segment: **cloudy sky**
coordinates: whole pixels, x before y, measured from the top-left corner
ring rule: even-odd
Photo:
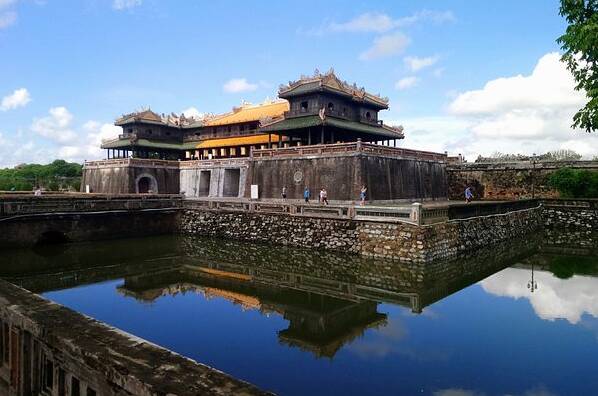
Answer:
[[[332,66],[340,77],[389,98],[391,108],[381,116],[389,123],[404,125],[406,134],[402,146],[464,154],[470,159],[497,151],[520,153],[540,153],[552,149],[571,148],[590,158],[598,153],[598,136],[570,129],[572,113],[584,103],[584,94],[574,91],[572,79],[559,60],[559,48],[555,41],[565,28],[556,0],[483,2],[470,0],[422,1],[327,1],[275,2],[123,0],[0,0],[0,167],[26,162],[47,162],[59,157],[78,161],[103,157],[98,147],[101,140],[119,133],[112,123],[120,114],[149,106],[157,112],[220,113],[245,100],[256,103],[276,96],[278,85],[318,69],[324,71]]]

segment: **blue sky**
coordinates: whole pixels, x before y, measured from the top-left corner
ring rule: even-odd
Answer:
[[[200,113],[221,113],[244,100],[256,103],[276,96],[278,85],[318,69],[325,71],[332,66],[340,77],[389,98],[391,109],[382,115],[386,122],[404,125],[406,134],[402,146],[464,154],[470,159],[496,151],[529,153],[569,147],[589,157],[598,154],[597,138],[569,128],[571,115],[584,102],[583,94],[573,92],[569,76],[558,60],[559,46],[554,42],[566,26],[558,11],[558,0],[502,1],[325,1],[275,2],[123,0],[0,0],[0,163],[2,167],[24,162],[46,162],[58,157],[76,160],[100,158],[103,154],[97,148],[101,139],[119,132],[111,124],[120,114],[148,106],[159,112],[178,112],[191,108]]]

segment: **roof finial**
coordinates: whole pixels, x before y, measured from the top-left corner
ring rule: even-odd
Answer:
[[[319,69],[316,67],[314,71],[314,77],[319,77],[321,75]]]

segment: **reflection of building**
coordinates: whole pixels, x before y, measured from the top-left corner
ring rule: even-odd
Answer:
[[[280,342],[310,350],[318,356],[332,356],[344,345],[370,328],[385,325],[385,315],[376,311],[380,302],[400,305],[418,313],[430,305],[522,259],[534,251],[534,244],[496,246],[475,256],[448,262],[431,263],[422,267],[355,256],[288,248],[273,249],[269,246],[206,239],[172,238],[160,243],[160,238],[149,244],[146,240],[111,241],[78,246],[77,250],[65,250],[43,260],[40,256],[10,257],[8,265],[3,268],[17,284],[37,292],[43,292],[124,277],[124,283],[117,288],[120,293],[146,303],[152,303],[163,296],[189,293],[202,294],[208,299],[227,299],[244,310],[256,310],[266,314],[277,313],[289,321],[288,327],[279,332]],[[24,263],[35,259],[35,264],[28,273],[23,273]],[[13,267],[22,269],[18,277],[14,276]],[[59,267],[56,263],[67,263],[70,267]]]
[[[257,309],[264,313],[278,313],[289,321],[289,327],[279,332],[280,342],[310,350],[318,356],[332,357],[342,345],[363,333],[367,328],[385,324],[386,315],[377,312],[377,303],[373,301],[343,299],[316,292],[311,292],[283,287],[263,282],[258,276],[235,272],[230,272],[208,266],[184,266],[167,274],[161,273],[157,275],[150,274],[127,277],[123,285],[118,287],[119,292],[145,302],[150,302],[163,295],[183,293],[190,291],[203,294],[207,299],[216,298],[223,298],[230,301],[244,309]]]
[[[325,186],[336,200],[354,200],[363,184],[368,185],[369,199],[374,200],[429,198],[446,198],[445,154],[432,153],[395,148],[397,141],[404,137],[402,128],[389,126],[380,121],[378,112],[388,108],[388,100],[342,81],[331,71],[301,78],[280,88],[278,100],[253,105],[245,103],[228,113],[216,116],[208,115],[199,119],[174,114],[166,115],[147,110],[124,115],[115,122],[124,129],[118,138],[103,142],[102,147],[107,150],[107,160],[85,163],[82,190],[88,185],[93,192],[119,193],[132,192],[184,193],[194,197],[249,197],[249,184],[260,185],[260,198],[278,198],[282,187],[286,185],[289,198],[300,198],[305,184],[314,190]]]

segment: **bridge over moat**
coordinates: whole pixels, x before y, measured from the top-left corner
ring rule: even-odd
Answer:
[[[115,195],[93,194],[52,194],[40,196],[17,194],[1,194],[0,199],[0,247],[21,246],[31,246],[39,243],[81,241],[150,235],[177,232],[177,214],[182,205],[182,197],[178,195]]]

